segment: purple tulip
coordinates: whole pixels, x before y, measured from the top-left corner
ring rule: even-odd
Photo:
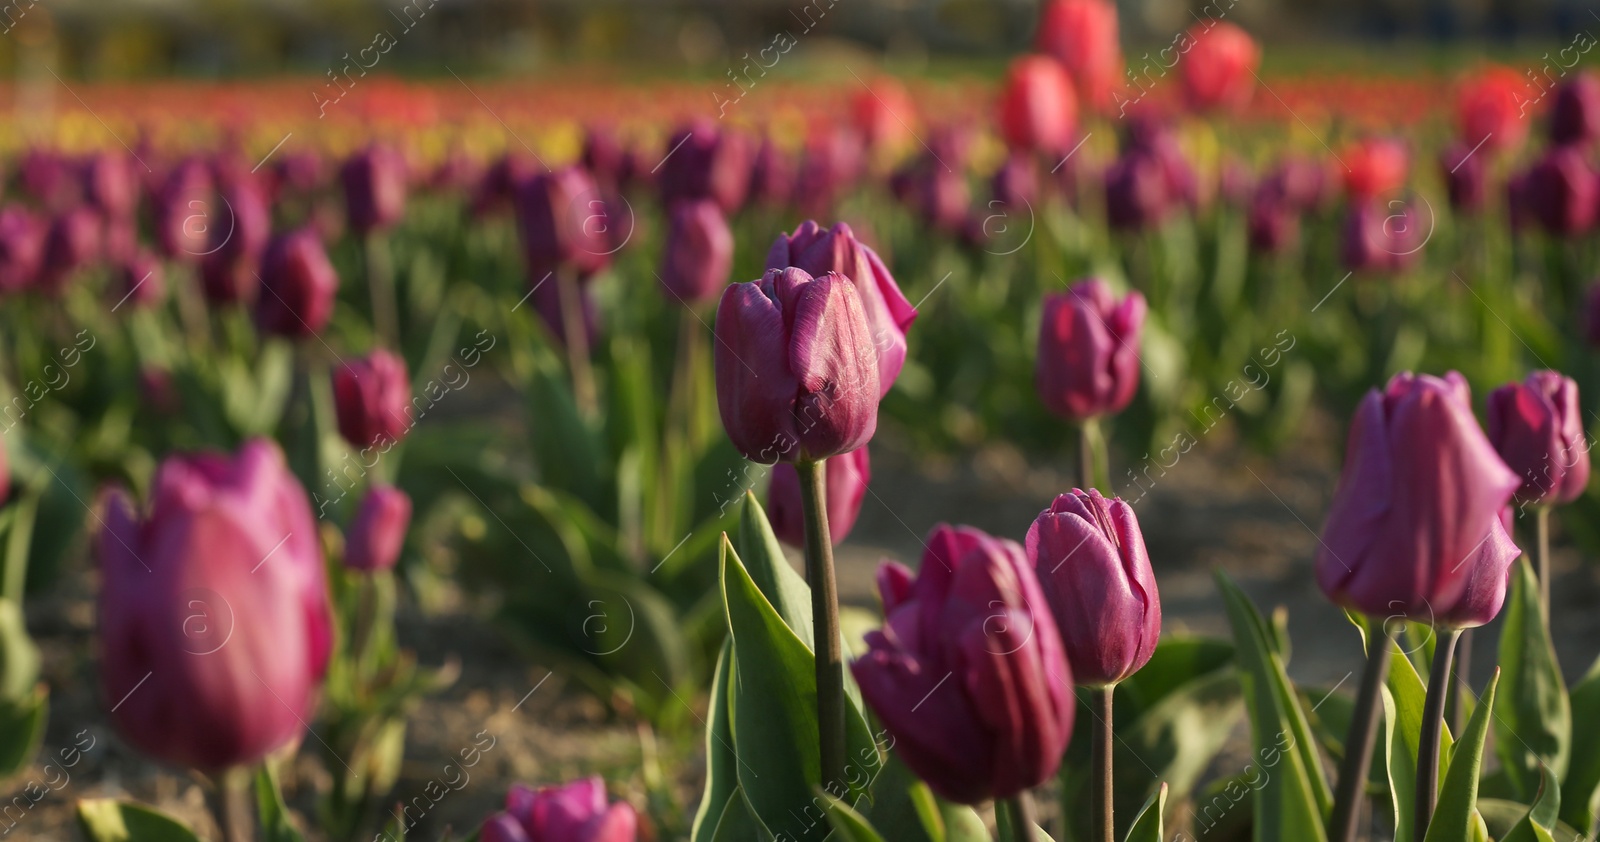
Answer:
[[[255,320],[259,328],[267,333],[288,337],[310,336],[319,332],[331,316],[339,280],[315,229],[308,226],[275,237],[268,246],[261,261],[261,291],[255,301]]]
[[[107,152],[90,156],[85,162],[83,171],[84,191],[89,202],[108,219],[127,219],[133,215],[138,203],[140,184],[131,158],[122,154]]]
[[[1511,539],[1512,516],[1510,507],[1505,507],[1485,540],[1469,557],[1463,566],[1466,579],[1462,594],[1455,604],[1434,617],[1433,626],[1453,628],[1473,628],[1485,625],[1495,619],[1503,606],[1510,578],[1509,564],[1521,553]]]
[[[508,152],[490,165],[485,171],[474,193],[470,204],[474,217],[481,217],[501,210],[514,203],[518,187],[541,172],[538,164],[533,160]]]
[[[387,147],[374,145],[353,155],[341,166],[340,175],[343,186],[349,225],[356,234],[361,236],[393,226],[404,216],[407,190],[407,164],[399,153]]]
[[[1589,165],[1583,152],[1572,146],[1552,148],[1524,174],[1520,199],[1526,206],[1527,213],[1547,232],[1564,236],[1574,236],[1587,232],[1594,222],[1597,200],[1600,195],[1600,181]]]
[[[1558,87],[1549,118],[1549,136],[1554,145],[1587,145],[1600,137],[1600,78],[1587,71],[1582,71]]]
[[[366,356],[353,359],[336,369],[332,375],[337,423],[341,434],[354,448],[367,448],[401,441],[412,426],[410,414],[412,395],[404,360],[384,348],[375,348]]]
[[[1263,180],[1261,189],[1272,193],[1294,208],[1303,212],[1321,209],[1330,202],[1335,191],[1335,182],[1329,175],[1326,167],[1311,159],[1291,156],[1281,160]]]
[[[311,151],[286,151],[279,154],[277,162],[274,168],[279,186],[297,194],[306,195],[320,190],[327,180],[327,168],[321,155]]]
[[[834,272],[814,277],[801,268],[769,269],[762,280],[731,285],[723,294],[716,316],[715,370],[719,408],[723,424],[736,449],[754,462],[819,460],[865,446],[875,432],[880,391],[877,359],[859,294],[849,279]]]
[[[35,216],[20,207],[12,206],[0,211],[0,294],[11,294],[32,287],[42,266],[47,229]]]
[[[597,183],[615,188],[621,185],[626,151],[610,127],[601,125],[591,125],[585,131],[581,159],[583,166]]]
[[[615,250],[612,210],[588,173],[577,166],[539,173],[525,180],[515,190],[515,204],[529,274],[539,280],[547,274],[569,268],[583,279],[605,268]]]
[[[865,152],[859,137],[850,131],[839,128],[832,131],[824,131],[810,137],[805,145],[796,177],[793,199],[798,210],[806,215],[823,215],[831,213],[845,188],[858,180],[863,169]]]
[[[709,199],[680,201],[672,207],[660,274],[661,281],[675,298],[687,305],[696,304],[716,298],[727,284],[732,267],[734,245],[733,234],[719,205]]]
[[[1139,230],[1157,225],[1167,217],[1175,202],[1167,169],[1155,156],[1132,150],[1123,154],[1105,172],[1105,200],[1107,220],[1114,229]]]
[[[1053,413],[1073,423],[1120,411],[1128,405],[1138,387],[1140,362],[1137,349],[1147,306],[1143,295],[1133,291],[1118,303],[1108,285],[1096,278],[1078,283],[1066,292],[1046,296],[1038,348],[1035,385],[1042,402]]]
[[[1055,772],[1071,736],[1075,704],[1071,674],[1049,606],[1020,546],[969,527],[940,525],[933,530],[916,579],[901,564],[886,563],[877,575],[886,619],[883,629],[867,634],[868,654],[850,665],[866,702],[889,731],[900,759],[941,797],[964,804],[1009,797],[1048,780]]]
[[[737,133],[719,130],[711,120],[702,119],[673,133],[662,153],[663,157],[658,165],[658,187],[663,203],[670,206],[676,200],[709,198],[718,202],[726,212],[732,213],[741,207],[747,195],[752,151],[746,139]]]
[[[210,237],[207,253],[220,255],[229,259],[248,261],[253,267],[260,257],[271,237],[272,215],[265,185],[248,173],[218,179],[218,196],[221,206],[212,217],[208,226]]]
[[[625,800],[608,805],[603,779],[596,776],[558,786],[535,790],[516,783],[507,795],[505,810],[490,817],[480,834],[482,842],[631,842],[637,838],[637,814]]]
[[[1426,241],[1428,223],[1417,206],[1394,200],[1386,208],[1369,201],[1353,202],[1345,219],[1341,255],[1345,267],[1353,271],[1399,272],[1405,269],[1415,261]]]
[[[1473,154],[1477,151],[1458,141],[1445,148],[1440,161],[1451,207],[1466,214],[1477,213],[1483,209],[1488,197],[1488,156]]]
[[[909,209],[925,224],[936,231],[950,233],[961,231],[966,225],[970,194],[964,173],[924,156],[891,175],[890,187],[896,198]]]
[[[68,281],[79,271],[103,255],[105,226],[99,214],[90,206],[79,206],[59,214],[52,220],[45,242],[42,270],[38,278],[38,289],[48,294],[58,294],[63,291]]]
[[[178,164],[170,171],[153,199],[157,245],[162,255],[170,259],[191,259],[205,254],[210,248],[210,220],[213,212],[212,179],[209,170],[200,159],[190,158]]]
[[[112,306],[119,307],[125,303],[134,308],[151,306],[160,302],[165,295],[164,275],[161,263],[153,254],[141,250],[117,267],[113,289],[118,299]]]
[[[1376,617],[1403,617],[1422,622],[1466,626],[1462,616],[1481,617],[1481,611],[1466,611],[1463,599],[1481,564],[1491,567],[1483,576],[1504,578],[1510,564],[1520,552],[1507,537],[1499,516],[1522,481],[1498,456],[1472,413],[1465,379],[1453,371],[1442,378],[1408,373],[1397,374],[1382,393],[1374,388],[1362,402],[1351,425],[1343,472],[1323,531],[1316,566],[1317,583],[1334,603]]]
[[[1523,480],[1516,496],[1518,501],[1529,506],[1571,502],[1583,493],[1587,485],[1590,471],[1590,459],[1576,382],[1554,371],[1534,371],[1521,383],[1506,384],[1490,393],[1488,400],[1488,437],[1505,463]]]
[[[148,513],[142,520],[124,491],[115,488],[105,495],[103,526],[96,543],[103,579],[99,600],[102,693],[116,725],[130,743],[165,762],[211,771],[250,765],[301,735],[315,711],[317,685],[325,674],[333,637],[322,549],[305,491],[285,467],[281,451],[268,440],[254,439],[232,457],[212,454],[168,457],[155,474]]]
[[[763,138],[752,161],[748,190],[750,200],[768,207],[782,207],[791,203],[795,189],[795,176],[793,160],[768,136]]]
[[[1039,183],[1037,167],[1032,157],[1023,155],[1013,154],[1008,156],[992,177],[990,183],[993,201],[989,207],[1016,213],[1020,215],[1030,213],[1039,201]]]
[[[1081,686],[1100,687],[1118,684],[1146,665],[1155,649],[1161,630],[1161,609],[1156,583],[1138,522],[1130,506],[1119,498],[1108,500],[1092,489],[1087,493],[1076,489],[1070,494],[1061,495],[1032,523],[1026,538],[1026,550],[1053,613],[1075,681]]]
[[[30,149],[19,162],[19,185],[26,194],[35,199],[47,213],[57,213],[79,204],[82,199],[82,186],[76,166],[66,157],[55,151],[42,149]]]
[[[835,545],[843,542],[855,524],[871,478],[870,461],[867,446],[828,460],[825,464],[826,513],[830,536]],[[804,516],[799,475],[795,467],[786,463],[775,464],[767,498],[767,511],[774,532],[779,539],[797,548],[803,548],[805,541]]]
[[[344,566],[349,569],[368,572],[393,569],[399,557],[412,514],[412,502],[406,493],[389,485],[373,485],[363,498],[349,528],[345,549]]]
[[[802,269],[815,278],[831,271],[849,278],[859,294],[878,362],[880,397],[887,394],[903,368],[906,352],[906,333],[917,315],[876,252],[857,239],[849,226],[841,222],[825,230],[812,220],[806,220],[791,234],[780,234],[769,251],[766,266],[768,270],[779,270],[792,266]]]
[[[1253,251],[1264,254],[1278,254],[1293,246],[1299,239],[1300,221],[1298,212],[1285,201],[1277,198],[1270,191],[1262,191],[1250,204],[1247,216],[1247,234],[1250,247]]]

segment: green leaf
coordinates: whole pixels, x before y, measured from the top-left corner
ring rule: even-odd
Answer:
[[[1533,804],[1523,818],[1511,831],[1502,838],[1500,842],[1553,842],[1554,838],[1553,834],[1560,808],[1560,790],[1546,769],[1541,769],[1541,775],[1539,789]]]
[[[722,543],[721,578],[734,659],[729,681],[732,690],[731,727],[740,783],[755,821],[774,837],[785,834],[795,839],[823,839],[829,830],[824,808],[813,793],[821,781],[814,657],[757,588],[727,538]],[[864,793],[864,785],[880,767],[879,751],[861,714],[853,705],[846,715],[847,779],[852,800]]]
[[[38,648],[27,632],[23,612],[19,603],[14,600],[0,597],[0,702],[24,698],[30,694],[39,680],[40,656]]]
[[[1253,796],[1253,833],[1256,840],[1296,840],[1300,842],[1325,842],[1325,817],[1331,809],[1331,798],[1314,738],[1278,654],[1276,636],[1242,591],[1220,570],[1216,578],[1225,601],[1237,648],[1237,658],[1250,714],[1253,745],[1265,761],[1268,755],[1281,758],[1282,765]]]
[[[1167,786],[1163,783],[1156,794],[1152,795],[1137,815],[1126,838],[1126,842],[1164,842],[1163,816],[1167,794]]]
[[[750,840],[762,838],[759,834],[748,803],[741,788],[736,787],[728,800],[716,822],[710,837],[712,842],[750,842]]]
[[[1389,788],[1395,816],[1395,842],[1411,842],[1415,811],[1416,764],[1426,697],[1426,690],[1413,662],[1397,641],[1391,657],[1390,671],[1384,691],[1386,764],[1388,769]],[[1453,740],[1448,725],[1440,731],[1440,758],[1448,758],[1453,750]]]
[[[694,818],[691,833],[691,842],[711,842],[731,798],[735,798],[738,787],[737,757],[733,750],[729,711],[730,697],[729,678],[732,662],[732,640],[724,640],[719,654],[711,688],[706,736],[707,777],[701,801]]]
[[[829,823],[842,842],[884,842],[883,838],[861,814],[851,808],[843,801],[827,793],[819,787],[816,791],[817,797],[826,805]]]
[[[790,629],[814,652],[811,593],[805,579],[790,565],[763,509],[753,493],[746,492],[738,530],[737,551],[751,577]]]
[[[303,842],[304,837],[294,828],[276,774],[270,763],[263,763],[254,777],[254,784],[261,838],[265,842]]]
[[[1483,797],[1481,789],[1478,803],[1478,812],[1485,820],[1487,832],[1492,839],[1504,840],[1526,816],[1529,811],[1529,806],[1513,801]],[[1551,832],[1559,842],[1577,842],[1586,836],[1564,822],[1557,821],[1551,827]]]
[[[112,799],[83,799],[77,803],[77,816],[80,829],[91,842],[200,842],[200,838],[186,826],[176,819],[140,804]]]
[[[1497,669],[1454,751],[1442,785],[1440,799],[1427,831],[1425,842],[1459,842],[1472,834],[1483,751],[1487,738],[1498,685],[1501,675]]]
[[[1596,815],[1600,813],[1600,658],[1570,693],[1570,706],[1572,714],[1571,757],[1567,774],[1562,780],[1561,819],[1586,834],[1593,829]]]
[[[0,701],[0,782],[25,770],[33,760],[43,739],[48,717],[48,691],[42,682],[24,697],[9,701]]]
[[[1541,784],[1541,765],[1559,780],[1567,776],[1571,725],[1571,707],[1539,597],[1539,586],[1531,565],[1525,558],[1514,563],[1498,655],[1506,689],[1499,695],[1493,724],[1496,738],[1496,751],[1520,801],[1530,801]]]

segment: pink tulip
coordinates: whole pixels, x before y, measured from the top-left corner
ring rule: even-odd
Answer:
[[[1488,399],[1488,435],[1497,452],[1523,482],[1516,495],[1519,502],[1530,505],[1570,503],[1582,494],[1587,486],[1590,470],[1589,448],[1575,381],[1554,371],[1534,371],[1521,383],[1510,383],[1491,392]]]
[[[634,842],[638,834],[636,813],[626,801],[607,805],[604,781],[596,776],[557,786],[535,790],[517,783],[507,795],[505,811],[494,815],[486,823],[479,837],[483,842]]]
[[[1041,400],[1051,412],[1067,420],[1077,422],[1121,411],[1129,404],[1139,385],[1138,344],[1146,310],[1144,296],[1134,291],[1118,303],[1107,285],[1098,279],[1088,279],[1063,292],[1046,296],[1039,342],[1035,384]]]
[[[411,426],[411,389],[404,361],[392,352],[382,348],[374,348],[367,356],[349,360],[334,370],[333,381],[336,415],[340,433],[354,448],[387,447],[405,437]]]
[[[400,555],[412,513],[411,499],[402,491],[389,485],[373,485],[363,498],[349,528],[345,547],[344,564],[348,569],[368,572],[392,569]]]

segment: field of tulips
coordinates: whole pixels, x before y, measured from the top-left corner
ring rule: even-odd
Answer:
[[[855,842],[1584,841],[1600,827],[1600,494],[1590,492],[1590,436],[1600,431],[1600,71],[1585,70],[1588,34],[1523,59],[1383,75],[1281,70],[1219,2],[1154,50],[1124,48],[1109,0],[1048,0],[1033,45],[998,73],[765,80],[794,35],[709,82],[370,78],[360,60],[312,81],[17,84],[7,92],[45,115],[0,131],[0,837],[101,842],[848,840]]]

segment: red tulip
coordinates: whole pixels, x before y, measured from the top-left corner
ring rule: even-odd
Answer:
[[[1069,78],[1059,63],[1047,56],[1030,55],[1014,60],[999,102],[999,126],[1002,137],[1013,150],[1059,155],[1071,148],[1077,117],[1077,102]]]
[[[1185,95],[1193,108],[1205,110],[1214,109],[1239,110],[1248,104],[1256,84],[1255,71],[1260,61],[1260,48],[1244,30],[1229,22],[1209,20],[1196,23],[1187,30],[1188,50],[1182,54],[1179,64]]]
[[[1066,68],[1074,81],[1080,100],[1099,110],[1107,109],[1124,72],[1124,65],[1120,47],[1116,6],[1106,0],[1052,0],[1044,7],[1035,41],[1035,49],[1052,56]]]
[[[1496,152],[1515,148],[1521,144],[1528,130],[1528,121],[1523,111],[1522,101],[1525,95],[1526,80],[1507,68],[1492,65],[1461,85],[1456,102],[1456,118],[1461,141],[1469,148],[1490,155]]]
[[[1368,138],[1344,150],[1339,157],[1346,167],[1345,178],[1346,189],[1353,200],[1368,199],[1396,190],[1405,184],[1409,167],[1409,153],[1404,143],[1396,138]]]

